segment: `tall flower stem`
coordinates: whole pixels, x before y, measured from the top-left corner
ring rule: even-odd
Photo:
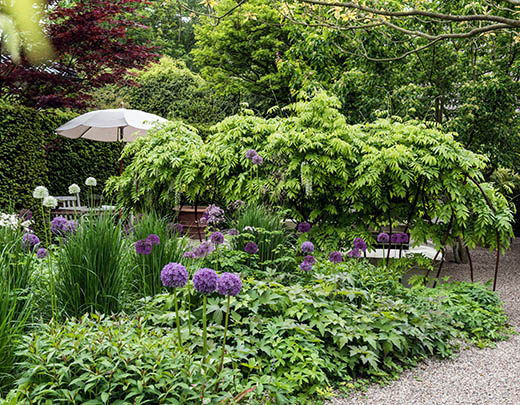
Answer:
[[[188,316],[188,328],[190,336],[191,336],[192,329],[191,328],[191,292],[190,285],[188,282],[187,291],[187,298]]]
[[[182,341],[180,327],[179,312],[178,308],[177,295],[177,288],[174,288],[174,302],[176,314],[176,321],[178,340],[178,344],[179,350],[182,350]]]
[[[230,304],[230,295],[228,295],[227,298],[227,307],[225,321],[225,327],[223,339],[222,350],[221,356],[220,363],[217,369],[217,375],[219,375],[221,371],[223,364],[225,353],[225,348],[227,333],[229,320]]]
[[[202,316],[203,316],[202,320],[203,322],[203,363],[206,363],[207,359],[207,329],[206,310],[207,298],[205,294],[203,297],[203,312]]]

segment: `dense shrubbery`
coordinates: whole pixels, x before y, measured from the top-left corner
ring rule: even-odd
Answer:
[[[418,122],[402,122],[398,119],[385,119],[364,125],[347,125],[336,98],[320,93],[310,101],[297,103],[289,107],[290,117],[269,119],[240,115],[227,118],[216,126],[216,132],[204,142],[180,124],[172,125],[136,142],[126,149],[126,155],[134,158],[122,177],[110,179],[110,189],[123,206],[140,206],[145,202],[174,205],[179,200],[193,202],[209,196],[229,203],[237,199],[259,202],[264,201],[287,208],[292,218],[318,224],[319,242],[331,245],[352,240],[369,229],[377,229],[383,225],[405,224],[418,244],[431,238],[438,248],[461,236],[469,247],[480,243],[496,248],[500,239],[502,248],[507,246],[511,232],[512,213],[507,200],[488,183],[483,183],[482,171],[486,163],[485,157],[465,149],[452,136]],[[246,149],[255,149],[263,158],[263,164],[255,164],[245,156]]]
[[[53,110],[38,111],[30,108],[4,102],[0,102],[0,206],[4,209],[9,207],[34,209],[36,206],[30,192],[37,186],[45,184],[53,195],[68,195],[68,186],[72,183],[81,181],[89,176],[95,176],[102,185],[107,178],[117,173],[120,153],[120,145],[113,143],[106,143],[75,139],[67,139],[55,134],[54,130],[70,119],[74,118],[77,114],[69,111]]]

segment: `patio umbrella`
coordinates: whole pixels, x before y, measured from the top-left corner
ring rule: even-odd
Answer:
[[[73,119],[56,129],[57,133],[68,138],[76,139],[81,138],[105,142],[130,142],[135,140],[137,136],[142,136],[146,135],[147,131],[156,124],[166,122],[167,120],[156,115],[137,110],[121,109],[111,109],[92,111],[79,116]],[[120,162],[120,174],[122,171],[122,162]]]

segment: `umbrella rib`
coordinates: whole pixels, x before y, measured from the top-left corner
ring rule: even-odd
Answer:
[[[86,133],[87,132],[93,127],[89,127],[76,139],[82,138]]]

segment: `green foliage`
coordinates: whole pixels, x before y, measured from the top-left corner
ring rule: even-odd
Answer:
[[[125,245],[120,227],[115,225],[115,218],[107,214],[102,215],[90,215],[80,218],[76,228],[76,232],[67,239],[57,257],[56,272],[49,277],[50,287],[55,289],[58,308],[64,315],[72,317],[80,317],[86,312],[93,312],[97,311],[109,314],[118,311],[121,307],[121,296],[123,289],[124,272],[123,259]]]
[[[5,102],[0,103],[0,208],[14,207],[18,208],[30,208],[37,216],[40,210],[38,201],[32,198],[32,190],[39,185],[46,185],[52,195],[68,195],[68,186],[73,183],[81,184],[89,175],[95,177],[102,186],[107,177],[117,174],[120,145],[76,139],[67,139],[54,133],[55,129],[78,114],[69,111],[51,110],[37,110]]]
[[[207,130],[211,125],[221,120],[226,116],[236,112],[237,104],[232,97],[217,96],[214,92],[200,76],[190,71],[183,62],[166,57],[162,57],[159,62],[152,64],[144,70],[134,73],[137,86],[126,87],[121,90],[123,100],[129,107],[156,114],[168,119],[181,120],[203,130]]]
[[[171,235],[171,231],[168,228],[168,221],[152,212],[146,215],[140,216],[134,220],[134,224],[130,229],[129,237],[132,242],[132,248],[133,252],[130,256],[129,271],[126,277],[130,291],[136,292],[140,297],[153,296],[164,290],[160,277],[161,270],[168,262],[181,262],[189,240],[184,238],[180,238],[175,235]],[[135,247],[135,241],[146,239],[150,234],[154,234],[160,237],[160,243],[153,246],[151,254],[147,255],[136,254]]]
[[[35,258],[32,254],[26,255],[21,248],[21,233],[16,231],[0,227],[0,354],[0,395],[12,383],[14,372],[16,347],[24,330],[32,308],[32,301],[29,291],[29,280],[34,267]]]
[[[195,27],[196,44],[193,53],[196,66],[200,66],[202,76],[222,94],[241,94],[241,100],[247,102],[254,108],[264,112],[274,105],[284,105],[292,100],[288,74],[278,71],[277,63],[284,55],[291,42],[288,36],[289,29],[284,25],[277,11],[269,4],[260,0],[249,1],[245,3],[240,3],[234,0],[219,1],[212,12],[220,15],[229,11],[227,18],[221,19],[217,25],[212,18],[201,17],[201,23]]]
[[[145,211],[147,207],[154,209],[161,213],[173,207],[179,201],[181,190],[191,197],[198,195],[204,184],[200,182],[198,170],[188,163],[201,150],[203,143],[195,129],[178,121],[174,121],[149,131],[147,137],[141,137],[126,146],[123,152],[123,157],[131,158],[132,162],[126,167],[121,177],[112,177],[107,183],[107,191],[113,195],[121,206],[126,208],[133,207],[138,211]],[[177,174],[185,168],[190,168],[183,173],[184,178],[174,179]],[[190,183],[190,189],[185,189],[184,183]]]
[[[84,315],[80,320],[69,320],[62,324],[44,325],[38,332],[26,337],[20,352],[23,374],[17,382],[17,387],[11,396],[16,398],[18,404],[40,404],[52,402],[63,402],[91,404],[146,403],[199,404],[233,399],[235,370],[224,370],[218,393],[213,392],[216,381],[214,374],[210,377],[205,376],[200,357],[190,353],[178,351],[174,335],[169,330],[154,327],[141,318],[134,319],[123,316],[109,318],[102,315]]]

